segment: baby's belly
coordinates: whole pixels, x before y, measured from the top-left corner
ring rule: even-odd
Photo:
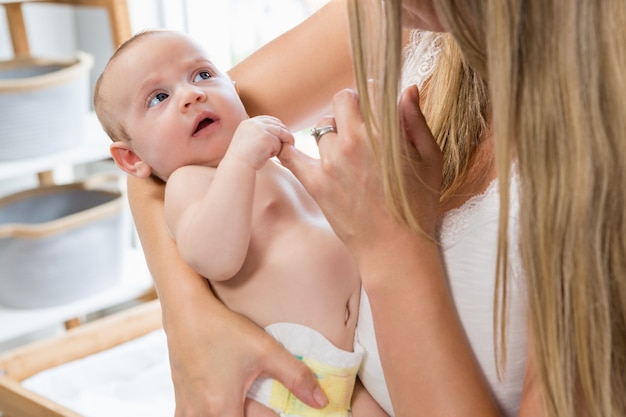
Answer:
[[[310,327],[321,333],[340,349],[352,350],[358,313],[360,293],[360,280],[357,266],[348,250],[326,222],[315,221],[303,222],[299,217],[297,221],[283,223],[253,236],[246,261],[236,277],[214,286],[223,302],[232,309],[248,317],[263,327],[280,322],[296,323]]]
[[[244,315],[262,327],[281,322],[296,323],[310,327],[321,333],[336,346],[347,351],[352,351],[359,307],[360,282],[352,276],[339,275],[317,267],[316,274],[305,272],[306,262],[300,270],[292,270],[288,272],[266,271],[260,272],[236,285],[232,282],[216,283],[213,287],[219,297],[230,309]]]
[[[321,333],[337,347],[348,351],[352,351],[359,307],[360,289],[347,290],[347,288],[322,282],[315,282],[311,280],[300,280],[296,278],[275,277],[258,280],[259,284],[263,281],[262,285],[248,285],[243,292],[241,287],[236,291],[223,291],[223,288],[216,289],[221,299],[230,309],[244,315],[262,327],[277,323],[295,323],[310,327]]]

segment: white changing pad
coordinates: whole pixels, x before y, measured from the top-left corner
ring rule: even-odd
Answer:
[[[173,385],[171,379],[166,340],[164,329],[159,329],[140,337],[107,350],[41,372],[23,381],[22,385],[26,388],[50,399],[87,417],[131,416],[136,417],[148,416],[152,417],[165,416],[170,417],[174,415],[175,406]]]

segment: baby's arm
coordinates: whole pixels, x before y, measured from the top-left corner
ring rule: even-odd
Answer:
[[[166,186],[165,201],[165,211],[166,221],[184,260],[196,271],[210,280],[226,280],[235,275],[240,269],[245,259],[252,231],[252,218],[257,170],[261,169],[269,159],[280,151],[283,142],[288,141],[293,143],[293,137],[282,123],[273,117],[262,116],[246,120],[239,126],[225,155],[217,169],[199,166],[188,166],[179,168],[170,177]]]
[[[166,185],[165,198],[165,215],[167,224],[184,261],[201,275],[210,280],[221,280],[230,278],[238,271],[243,263],[250,236],[250,216],[254,191],[254,174],[237,168],[225,165],[220,177],[216,169],[200,166],[187,166],[179,168],[170,177]],[[230,182],[231,186],[227,193],[222,192],[222,182]]]

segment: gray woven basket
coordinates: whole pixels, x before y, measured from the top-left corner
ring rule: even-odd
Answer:
[[[41,156],[75,147],[84,140],[84,121],[89,108],[89,72],[93,63],[91,55],[79,52],[75,59],[67,60],[36,58],[18,58],[8,61],[0,61],[0,125],[2,129],[0,136],[0,161],[20,159]]]
[[[0,199],[0,304],[14,308],[37,308],[53,306],[76,300],[114,285],[121,277],[125,249],[129,236],[129,219],[124,206],[121,192],[95,188],[90,182],[56,186],[47,186],[21,192]]]

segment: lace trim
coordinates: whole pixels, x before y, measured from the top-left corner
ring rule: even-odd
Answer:
[[[494,210],[499,211],[499,194],[498,179],[496,178],[490,182],[487,188],[483,192],[472,197],[461,206],[446,212],[440,222],[438,229],[438,235],[439,241],[443,247],[449,247],[455,244],[459,238],[465,235],[472,222],[473,218],[478,211],[486,210],[488,204],[494,204]],[[520,204],[519,199],[519,183],[520,179],[516,164],[513,164],[511,170],[509,194],[510,194],[509,204],[510,208],[509,213],[509,236],[512,242],[517,240],[519,234],[517,217],[519,217]]]
[[[403,89],[410,85],[416,84],[420,90],[424,83],[432,74],[436,66],[437,60],[442,48],[440,40],[442,34],[421,31],[417,30],[413,30],[410,35],[410,41],[404,51],[404,58]]]
[[[475,213],[483,209],[486,204],[495,198],[497,203],[498,193],[498,180],[494,179],[482,193],[473,196],[460,207],[452,209],[445,213],[440,223],[438,233],[439,241],[443,247],[448,247],[453,245],[457,242],[459,238],[465,235],[471,223],[471,218],[475,216]]]

